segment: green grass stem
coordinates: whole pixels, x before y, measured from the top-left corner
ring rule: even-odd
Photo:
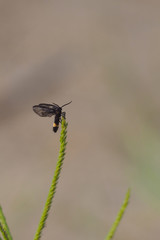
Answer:
[[[1,223],[0,224],[0,231],[2,235],[5,240],[9,240],[8,236]]]
[[[7,224],[6,219],[3,213],[2,208],[0,205],[0,230],[2,234],[4,239],[7,240],[12,240],[12,238],[9,228]]]
[[[128,205],[130,197],[130,189],[128,189],[128,190],[125,197],[124,201],[117,215],[116,219],[111,228],[105,239],[105,240],[109,240],[112,239],[112,238],[114,235],[121,220]]]
[[[60,147],[58,159],[52,182],[50,188],[46,202],[43,210],[39,224],[35,235],[34,240],[38,240],[41,238],[41,234],[46,222],[52,202],[53,199],[55,194],[57,185],[61,170],[63,162],[65,156],[65,152],[67,143],[66,141],[67,133],[67,124],[65,119],[63,117],[62,119],[61,128],[60,143]]]

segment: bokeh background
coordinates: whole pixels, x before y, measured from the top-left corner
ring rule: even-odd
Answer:
[[[115,1],[94,1],[89,0],[73,1],[65,1],[37,0],[33,1],[19,0],[12,1],[0,0],[0,9],[0,128],[0,202],[15,240],[24,240],[33,239],[46,198],[55,167],[59,148],[59,139],[60,129],[56,134],[52,132],[53,118],[40,118],[32,110],[32,106],[41,102],[49,103],[54,102],[60,105],[72,100],[72,104],[65,107],[68,123],[68,139],[67,152],[54,203],[52,207],[42,239],[47,240],[51,239],[88,240],[104,239],[121,205],[128,187],[132,188],[132,194],[129,206],[114,238],[116,240],[159,239],[160,231],[160,102],[160,17],[159,12],[160,2],[155,0]]]

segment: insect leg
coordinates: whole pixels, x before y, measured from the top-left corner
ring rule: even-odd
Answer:
[[[66,112],[62,112],[61,116],[65,119],[66,119]]]

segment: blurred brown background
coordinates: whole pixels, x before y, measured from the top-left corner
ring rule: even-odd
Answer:
[[[55,167],[59,148],[59,139],[60,129],[57,134],[52,132],[52,126],[53,118],[40,118],[32,110],[32,106],[41,102],[49,103],[54,102],[60,105],[72,100],[72,104],[66,107],[68,125],[68,138],[67,153],[53,206],[50,213],[42,239],[47,240],[51,239],[88,240],[104,239],[116,216],[128,187],[132,189],[131,201],[114,239],[116,240],[159,239],[160,231],[160,99],[160,65],[160,30],[159,1],[89,1],[46,1],[38,0],[32,1],[18,0],[12,1],[0,0],[0,61],[0,192],[0,200],[13,236],[17,240],[24,240],[33,239],[47,194]]]

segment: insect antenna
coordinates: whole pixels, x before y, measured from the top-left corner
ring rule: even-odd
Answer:
[[[59,107],[59,105],[55,103],[51,103],[54,105],[58,107]]]
[[[70,101],[70,102],[65,104],[61,106],[61,108],[65,106],[70,104],[72,101]]]

